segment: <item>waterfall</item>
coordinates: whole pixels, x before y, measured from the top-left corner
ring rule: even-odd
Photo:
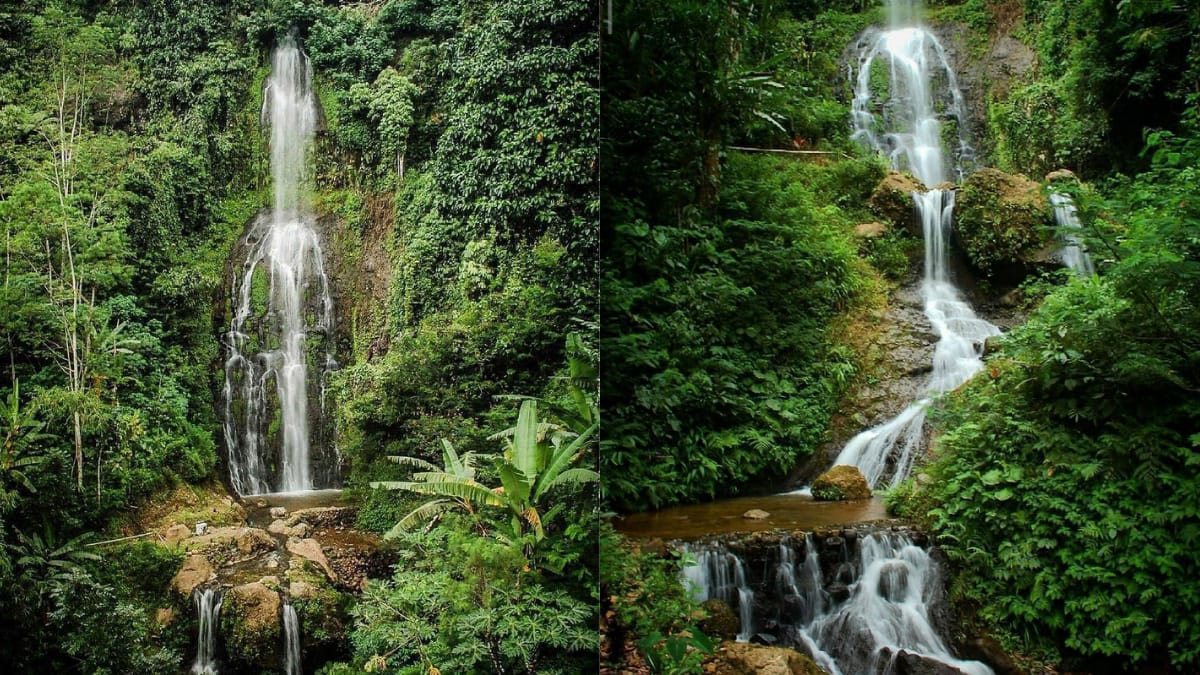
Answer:
[[[1056,223],[1063,232],[1064,244],[1062,251],[1063,263],[1078,275],[1084,277],[1091,277],[1095,272],[1091,258],[1074,232],[1082,230],[1076,207],[1071,197],[1063,193],[1051,192],[1049,198],[1054,209]]]
[[[310,64],[290,36],[282,40],[272,54],[272,71],[264,89],[262,123],[270,129],[270,158],[274,190],[273,210],[253,223],[243,241],[247,252],[240,281],[235,280],[232,302],[234,310],[226,341],[224,435],[228,452],[231,485],[240,495],[301,491],[330,486],[337,478],[336,449],[324,435],[322,423],[325,419],[324,376],[337,366],[332,353],[333,304],[320,241],[303,196],[309,150],[318,118]],[[320,476],[314,478],[314,439],[320,452],[333,453]],[[309,428],[315,419],[318,429]]]
[[[740,642],[748,642],[753,634],[754,622],[754,594],[748,583],[744,564],[737,555],[719,548],[703,547],[694,553],[685,546],[684,551],[695,555],[695,562],[680,570],[683,581],[697,603],[716,598],[738,608],[741,628],[736,639]]]
[[[216,655],[216,639],[217,625],[222,597],[218,592],[211,588],[202,590],[198,589],[192,593],[199,618],[199,631],[197,643],[197,653],[190,672],[194,675],[214,675],[218,674]]]
[[[728,569],[763,568],[764,577],[758,581],[742,578],[737,595],[753,597],[757,586],[767,592],[765,612],[776,618],[745,613],[749,603],[739,605],[742,624],[737,640],[750,639],[756,620],[781,644],[807,651],[822,668],[832,675],[862,675],[889,672],[890,663],[901,651],[950,666],[968,675],[992,675],[991,669],[979,662],[958,660],[938,634],[930,615],[943,599],[941,570],[927,551],[913,543],[911,536],[897,532],[880,532],[857,537],[853,546],[826,539],[825,569],[816,539],[810,534],[804,539],[804,560],[797,565],[792,540],[784,539],[779,545],[773,563],[756,559],[750,565],[718,543],[705,544],[701,549],[704,562],[684,571],[688,587],[719,588],[730,580],[716,578]],[[840,593],[829,592],[839,586]]]
[[[845,446],[833,464],[858,466],[872,488],[897,485],[907,477],[922,446],[925,411],[935,395],[958,387],[983,367],[981,359],[986,338],[1000,334],[999,328],[976,316],[953,283],[949,270],[950,229],[954,205],[954,191],[942,187],[950,167],[961,181],[963,168],[975,159],[964,130],[965,104],[943,48],[932,33],[916,24],[913,4],[894,0],[888,5],[892,24],[888,31],[874,31],[865,36],[859,58],[852,112],[855,138],[887,156],[895,170],[908,170],[932,190],[913,194],[915,210],[922,224],[925,248],[922,294],[925,312],[938,338],[926,394],[885,424],[861,432]],[[890,85],[887,101],[876,101],[872,88],[872,72],[877,63],[886,64]],[[955,122],[958,134],[951,167],[943,151],[943,120]],[[944,85],[936,97],[934,82]]]
[[[294,607],[289,603],[285,602],[283,606],[283,621],[285,636],[285,675],[302,675],[299,621]]]

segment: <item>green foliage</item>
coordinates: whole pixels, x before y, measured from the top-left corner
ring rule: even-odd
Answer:
[[[1111,257],[1103,277],[1074,281],[1048,295],[1026,325],[1012,332],[983,375],[955,394],[940,419],[939,457],[927,470],[934,480],[924,491],[898,500],[919,509],[922,502],[935,506],[928,512],[948,553],[963,566],[958,593],[980,605],[980,617],[1034,643],[1059,643],[1081,654],[1109,657],[1129,668],[1165,657],[1184,671],[1200,663],[1199,596],[1187,590],[1200,567],[1195,541],[1200,534],[1197,437],[1200,346],[1195,337],[1200,326],[1200,249],[1193,234],[1200,220],[1196,165],[1200,142],[1192,120],[1185,136],[1156,135],[1149,145],[1152,170],[1109,187],[1106,198],[1084,202],[1084,221],[1099,220],[1098,233],[1120,227],[1120,245],[1101,237],[1095,250]]]
[[[624,643],[634,642],[656,672],[681,673],[700,672],[698,665],[704,654],[712,651],[711,641],[693,624],[705,615],[680,580],[681,567],[685,561],[679,557],[664,557],[640,550],[634,542],[618,535],[607,520],[600,529],[601,597],[611,601],[612,619],[604,627],[608,654],[621,657]]]
[[[352,637],[356,661],[372,672],[428,673],[432,667],[442,672],[530,672],[563,673],[580,672],[595,663],[594,605],[576,599],[543,583],[535,572],[529,572],[527,561],[520,551],[475,533],[469,523],[450,517],[429,532],[400,535],[400,561],[392,580],[371,581],[353,612],[357,622]]]
[[[616,231],[625,244],[611,252],[611,271],[603,282],[608,340],[603,344],[609,363],[622,364],[606,383],[606,391],[617,403],[605,426],[606,447],[602,456],[606,493],[623,509],[652,507],[733,492],[741,484],[767,474],[784,472],[821,443],[848,364],[828,340],[828,322],[856,295],[862,283],[851,264],[850,217],[824,197],[834,195],[825,169],[783,160],[736,155],[729,158],[716,217],[696,213],[680,223],[651,225],[639,218],[623,221]]]

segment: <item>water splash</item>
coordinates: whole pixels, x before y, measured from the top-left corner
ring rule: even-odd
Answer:
[[[339,460],[329,461],[319,481],[313,475],[314,434],[320,451],[336,453],[336,448],[310,427],[310,419],[326,420],[324,391],[326,374],[337,366],[332,353],[333,304],[320,241],[303,198],[309,153],[318,117],[310,64],[291,37],[284,38],[272,54],[272,70],[264,91],[263,124],[270,129],[271,166],[274,185],[274,206],[269,215],[256,219],[244,240],[248,253],[233,295],[234,312],[227,338],[229,356],[225,364],[224,427],[232,487],[241,495],[302,491],[335,483]]]
[[[222,600],[222,596],[214,589],[197,590],[193,592],[193,597],[199,619],[199,633],[197,643],[197,654],[190,671],[194,675],[217,675],[218,671],[217,665],[216,644],[217,623]]]

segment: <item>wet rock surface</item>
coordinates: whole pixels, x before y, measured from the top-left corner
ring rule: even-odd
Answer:
[[[817,666],[811,658],[793,649],[727,641],[720,645],[711,672],[723,675],[821,675],[825,672]]]
[[[861,471],[855,466],[839,465],[833,467],[819,476],[812,484],[812,492],[815,499],[823,501],[834,501],[868,499],[872,496],[872,491]]]

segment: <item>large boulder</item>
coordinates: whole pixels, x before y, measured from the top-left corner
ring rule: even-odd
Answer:
[[[964,675],[963,671],[953,666],[934,659],[903,650],[894,653],[890,647],[884,647],[881,651],[880,657],[881,663],[890,664],[884,671],[893,675]]]
[[[808,657],[792,649],[726,641],[720,646],[711,672],[721,675],[824,675],[824,671]]]
[[[206,557],[198,554],[187,556],[182,567],[172,580],[171,587],[182,599],[189,601],[195,589],[200,586],[207,583],[216,576],[213,567]]]
[[[282,604],[279,594],[260,581],[233,587],[224,597],[220,613],[221,635],[230,659],[245,666],[270,669],[278,667],[282,637],[280,617]]]
[[[972,265],[985,277],[1004,283],[1017,283],[1039,267],[1054,267],[1053,212],[1038,183],[1020,175],[1007,174],[996,169],[986,168],[976,172],[967,179],[957,196],[955,227],[960,242]]]
[[[869,208],[878,216],[895,224],[903,226],[915,235],[920,236],[922,229],[915,216],[914,203],[912,197],[912,192],[925,192],[927,189],[921,181],[908,174],[904,174],[894,170],[888,172],[873,191],[868,201]]]
[[[331,568],[319,542],[311,538],[302,538],[294,536],[287,539],[286,548],[289,554],[310,560],[324,571],[330,580],[334,580],[338,577]]]
[[[812,483],[812,492],[814,499],[824,501],[833,501],[869,499],[872,494],[870,487],[860,470],[856,466],[844,465],[836,465],[821,475]]]
[[[264,530],[248,527],[228,526],[208,530],[206,534],[189,538],[181,542],[187,550],[205,549],[209,548],[224,549],[231,551],[235,549],[242,557],[249,556],[272,550],[276,548],[275,540]]]

